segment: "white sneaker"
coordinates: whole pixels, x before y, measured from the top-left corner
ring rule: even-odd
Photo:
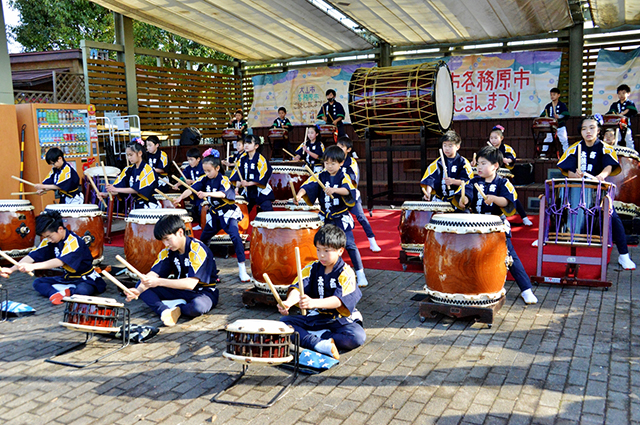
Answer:
[[[532,226],[533,224],[533,223],[528,217],[524,217],[522,220],[524,225],[527,226]]]
[[[538,301],[537,297],[533,294],[532,289],[528,289],[522,292],[521,291],[521,296],[526,304],[536,304]]]
[[[239,279],[243,282],[249,282],[251,279],[246,270],[246,267],[244,262],[240,263],[238,263],[239,273]]]
[[[618,262],[618,263],[623,269],[628,270],[633,270],[637,269],[635,264],[631,259],[628,253],[627,254],[623,254],[619,255]]]
[[[196,225],[192,227],[192,230],[197,231],[197,230],[201,230],[202,229],[200,225]]]
[[[361,269],[356,271],[357,283],[358,287],[364,287],[368,286],[368,282],[365,275],[364,270],[365,269]]]
[[[375,237],[371,237],[373,238],[368,238],[370,245],[370,250],[373,252],[380,252],[381,250],[376,241]]]

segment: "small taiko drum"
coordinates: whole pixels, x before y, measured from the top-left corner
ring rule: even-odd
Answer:
[[[238,140],[242,137],[242,131],[238,129],[230,128],[228,128],[223,130],[222,134],[222,138],[225,140],[233,141]]]
[[[610,128],[616,128],[623,129],[627,127],[628,123],[627,117],[625,115],[617,114],[607,114],[602,117],[603,121],[602,127],[605,129]]]
[[[259,290],[266,293],[270,293],[269,288],[264,281],[263,274],[267,273],[280,294],[286,294],[288,287],[297,276],[297,271],[295,255],[295,246],[299,247],[302,267],[318,258],[313,240],[318,229],[324,224],[316,213],[307,212],[277,211],[275,212],[259,212],[251,223],[253,227],[251,237],[251,267],[255,286]]]
[[[336,135],[337,129],[338,128],[334,125],[326,124],[320,124],[318,126],[321,138],[322,137],[333,137],[335,133]]]
[[[284,128],[270,128],[268,132],[268,136],[270,140],[288,140],[288,129]]]
[[[424,244],[424,252],[430,253],[423,258],[425,277],[426,281],[425,290],[434,302],[457,305],[473,306],[492,305],[505,295],[504,284],[506,280],[508,266],[511,260],[507,253],[506,236],[508,228],[498,216],[476,214],[435,214],[426,228],[427,233]]]
[[[34,247],[35,236],[35,221],[34,208],[29,200],[0,200],[0,249],[13,258],[21,258],[28,254]]]
[[[240,209],[243,215],[242,219],[238,221],[238,232],[243,242],[245,242],[248,238],[248,231],[250,222],[249,215],[248,204],[244,196],[236,195],[235,198],[235,203]],[[209,242],[210,245],[232,245],[233,243],[228,235],[224,230],[220,230]],[[210,206],[207,203],[207,205],[202,207],[206,214]]]
[[[223,357],[243,364],[262,365],[277,365],[290,362],[294,359],[290,351],[291,337],[294,333],[294,329],[289,325],[279,321],[269,320],[243,319],[226,325],[225,329],[227,334],[226,349],[223,353]]]
[[[533,120],[532,129],[535,132],[539,132],[556,133],[558,126],[558,122],[556,118],[550,117],[538,117]]]
[[[317,213],[321,211],[320,205],[317,200],[312,206],[310,206],[302,200],[296,206],[295,202],[291,199],[292,200],[288,200],[284,208],[289,211],[309,211]]]
[[[614,146],[618,159],[621,168],[621,172],[615,176],[609,176],[606,180],[616,185],[614,192],[615,195],[613,204],[617,214],[626,218],[632,218],[640,215],[640,157],[637,151],[623,146]]]
[[[172,202],[179,198],[181,194],[177,193],[164,193],[164,196],[159,194],[155,194],[154,197],[159,205],[163,208],[168,208],[173,209],[177,207]],[[179,205],[179,208],[184,208],[184,200],[182,200]]]
[[[499,168],[497,171],[497,175],[504,178],[509,179],[513,178],[514,176],[509,169],[505,168]],[[472,167],[472,171],[476,177],[478,175],[477,168],[478,167]]]
[[[91,333],[107,333],[118,332],[120,329],[119,322],[120,312],[124,310],[124,305],[118,302],[114,299],[91,296],[74,295],[69,297],[64,297],[65,307],[63,321],[58,324],[72,330]]]
[[[185,223],[187,236],[192,236],[192,228],[191,224],[192,220],[187,211],[183,209],[175,209],[164,208],[160,209],[135,209],[130,211],[126,219],[124,252],[127,261],[139,271],[144,274],[149,272],[159,253],[164,247],[164,243],[154,238],[154,227],[160,218],[167,215],[178,215]]]
[[[86,179],[88,177],[93,179],[97,187],[102,191],[106,191],[105,185],[104,174],[105,170],[110,183],[113,183],[117,178],[120,175],[121,171],[119,168],[111,166],[105,166],[104,169],[100,166],[96,166],[86,169],[83,173]],[[90,190],[93,190],[92,186]]]
[[[98,264],[104,259],[103,255],[104,247],[104,233],[103,213],[97,205],[89,204],[52,204],[45,207],[45,211],[56,211],[60,213],[65,227],[72,231],[83,239],[89,248],[94,259],[93,263]]]
[[[412,252],[422,254],[426,235],[426,231],[425,226],[430,222],[433,215],[440,213],[453,213],[454,209],[451,203],[439,201],[421,202],[407,201],[401,207],[402,211],[398,228],[400,233],[401,249],[407,252]]]
[[[286,205],[286,201],[292,198],[293,194],[289,182],[293,183],[294,188],[297,193],[305,181],[309,178],[310,174],[304,167],[284,165],[272,165],[272,174],[270,178],[269,183],[273,191],[275,199],[274,206],[277,207],[282,208]]]

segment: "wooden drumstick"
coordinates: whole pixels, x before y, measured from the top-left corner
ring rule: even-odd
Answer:
[[[131,292],[130,289],[125,286],[120,282],[106,270],[102,270],[101,274],[113,283],[124,292],[135,299],[138,299],[138,296]]]
[[[446,160],[445,162],[443,151],[442,149],[439,149],[440,157],[442,163],[443,169],[443,175],[445,179],[448,178],[448,173],[446,165]],[[447,184],[447,189],[450,190],[450,185]]]
[[[315,178],[322,189],[325,190],[326,188],[326,186],[320,181],[319,176],[314,173],[309,167],[306,163],[305,166],[305,167],[307,171],[311,174],[311,176]],[[329,194],[330,198],[332,199],[334,198],[333,195]]]
[[[236,161],[235,164],[235,169],[237,172],[240,179],[241,183],[244,183],[245,181],[240,170],[239,163],[241,161]]]
[[[294,184],[292,180],[289,180],[289,185],[291,189],[293,196],[293,200],[295,204],[295,205],[299,205],[297,198],[297,194],[295,190]]]
[[[592,180],[599,181],[599,179],[591,174],[586,172],[584,172],[582,176]]]
[[[622,182],[619,186],[621,186],[629,182],[639,176],[637,175],[635,175],[626,180]]]
[[[485,201],[487,198],[487,197],[481,187],[476,183],[474,183],[474,186],[478,192],[483,198]]]
[[[12,178],[23,183],[30,185],[35,187],[36,185],[36,184],[20,178],[12,175],[11,178]]]
[[[473,156],[472,162],[475,163],[476,161],[476,154],[474,151]]]
[[[285,149],[284,148],[282,149],[283,151],[284,152],[293,158],[296,156]]]
[[[173,186],[170,182],[168,178],[161,177],[159,176],[158,178],[159,180],[164,182],[166,184],[170,186]]]
[[[579,143],[577,149],[577,166],[576,173],[579,172],[581,172],[581,143]]]
[[[14,196],[31,195],[35,195],[40,193],[38,192],[12,192],[11,195]]]
[[[108,207],[101,194],[101,193],[93,180],[94,179],[90,176],[87,176],[87,178],[90,183],[90,184],[96,193],[96,194],[98,198],[106,209],[108,209]]]
[[[186,183],[187,178],[186,177],[182,171],[182,170],[177,164],[175,161],[172,161],[172,162],[177,169],[184,180]]]
[[[286,308],[281,299],[275,287],[271,281],[267,273],[264,273],[263,276],[272,293],[278,304],[281,308],[286,310]]]
[[[429,193],[425,187],[421,187],[422,191],[426,197],[430,199],[430,195]]]
[[[17,261],[12,258],[3,251],[0,251],[0,256],[1,256],[6,260],[13,264],[14,265],[18,266],[19,265]],[[33,277],[34,275],[34,273],[32,272],[28,272],[26,273]]]
[[[137,276],[139,277],[137,278],[143,279],[145,276],[122,257],[120,255],[116,255],[116,259],[127,268]]]
[[[301,297],[304,296],[304,284],[302,274],[302,269],[300,252],[299,247],[296,246],[295,249],[296,265],[297,269],[298,281],[298,287]],[[301,314],[306,316],[306,309],[301,309]]]
[[[173,175],[172,177],[177,181],[177,183],[182,185],[193,192],[193,194],[197,196],[198,194],[198,192],[185,182],[181,180],[177,176]]]
[[[104,162],[101,161],[100,163],[105,181],[105,188],[109,183],[109,182]],[[112,202],[113,200],[113,195],[110,193],[108,193],[109,198]]]
[[[491,147],[493,147],[492,143],[489,141],[487,141],[487,145]]]
[[[227,142],[226,145],[226,158],[227,164],[230,156],[230,142]],[[228,173],[229,169],[229,165],[227,165],[226,165],[226,170]]]
[[[462,200],[465,196],[465,188],[466,184],[463,180],[463,182],[461,190],[461,195],[460,199]]]
[[[174,202],[164,193],[158,189],[156,187],[155,192],[158,193],[160,195],[166,200],[172,203]]]

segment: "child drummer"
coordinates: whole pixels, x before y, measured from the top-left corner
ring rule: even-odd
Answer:
[[[319,175],[310,177],[302,186],[296,196],[298,202],[303,200],[311,207],[317,199],[319,202],[321,210],[320,215],[325,224],[334,224],[346,233],[346,249],[350,257],[356,272],[358,286],[363,287],[368,285],[359,251],[356,245],[352,230],[354,226],[353,218],[348,210],[355,205],[356,189],[348,175],[343,173],[342,168],[345,158],[345,152],[339,147],[335,145],[328,148],[324,154],[324,163],[325,169]],[[324,194],[319,182],[324,184]]]
[[[60,204],[84,204],[84,195],[80,189],[80,181],[77,172],[65,161],[63,151],[55,146],[46,152],[45,157],[47,164],[52,165],[52,170],[47,176],[41,184],[36,184],[35,187],[39,194],[43,193],[47,190],[58,190],[60,195]]]
[[[106,284],[94,268],[92,264],[93,260],[90,250],[83,239],[70,230],[64,227],[60,212],[44,210],[36,219],[36,233],[42,238],[42,242],[16,265],[10,268],[0,268],[0,276],[7,277],[16,270],[27,273],[37,270],[48,270],[60,267],[66,272],[63,276],[50,276],[36,278],[33,283],[34,289],[42,295],[48,297],[52,304],[57,305],[62,304],[63,297],[75,294],[82,295],[93,295],[103,293],[106,289]],[[60,290],[57,285],[70,287]]]
[[[272,173],[272,168],[269,163],[257,150],[259,144],[256,136],[250,135],[244,139],[244,149],[245,153],[239,158],[229,180],[236,183],[238,189],[242,188],[241,191],[243,196],[247,199],[249,213],[255,205],[262,211],[273,211],[272,204],[275,198],[274,194],[268,182]]]
[[[467,159],[458,154],[461,144],[461,140],[458,134],[453,130],[448,130],[441,138],[442,150],[446,167],[446,177],[444,176],[442,159],[438,158],[429,165],[420,183],[422,188],[426,192],[423,197],[426,201],[430,201],[434,197],[445,202],[450,202],[453,195],[460,185],[465,184],[473,177],[473,173],[471,165]]]
[[[347,237],[341,229],[328,223],[315,234],[314,241],[317,250],[318,260],[310,263],[302,271],[302,283],[296,278],[289,288],[287,299],[283,301],[284,307],[278,307],[281,314],[285,316],[280,320],[290,325],[299,333],[301,346],[339,359],[339,350],[348,351],[363,345],[366,339],[366,334],[362,326],[361,315],[356,309],[356,305],[363,295],[356,284],[356,278],[352,268],[346,264],[341,257],[347,242]],[[307,309],[307,315],[289,316],[289,309],[297,303],[301,309]],[[304,289],[304,296],[298,291],[301,283]]]
[[[164,325],[170,327],[175,325],[181,315],[195,317],[205,314],[218,304],[219,293],[216,287],[217,275],[216,264],[212,254],[203,242],[185,235],[186,228],[182,219],[176,215],[168,215],[160,218],[154,227],[154,234],[155,238],[162,241],[166,248],[160,252],[150,272],[143,276],[134,289],[130,289],[131,293],[138,296],[155,312],[159,315]],[[167,306],[162,300],[184,300],[184,303],[171,307]],[[127,294],[127,302],[133,299],[131,294]],[[168,278],[171,274],[175,278]]]
[[[228,234],[233,244],[238,263],[239,277],[242,282],[248,282],[250,278],[246,271],[244,245],[238,231],[238,221],[243,219],[243,214],[235,202],[235,190],[228,178],[220,173],[220,160],[218,151],[211,149],[204,153],[202,164],[205,174],[196,181],[191,187],[198,192],[198,199],[209,199],[210,206],[205,227],[199,239],[206,245],[222,229]],[[193,194],[188,188],[173,202],[176,206],[185,198]]]
[[[308,128],[306,133],[307,139],[302,143],[298,147],[295,151],[293,160],[296,161],[303,159],[312,170],[317,173],[322,171],[322,166],[323,164],[322,159],[325,149],[324,145],[318,136],[319,136],[319,131],[316,125]]]
[[[236,143],[236,154],[233,154],[227,158],[221,161],[222,165],[224,165],[231,168],[234,167],[236,163],[244,153],[244,140],[242,139],[238,139]]]
[[[465,193],[462,197],[462,185],[458,190],[452,200],[453,204],[460,209],[468,208],[474,213],[502,216],[504,224],[509,225],[505,217],[515,214],[515,202],[517,198],[517,194],[512,184],[506,179],[497,175],[497,170],[503,162],[502,152],[492,146],[485,146],[478,152],[477,169],[478,175],[469,181],[465,186]],[[521,296],[526,304],[536,304],[538,300],[532,291],[532,286],[529,278],[513,247],[510,231],[506,239],[508,252],[514,261],[509,269],[521,291]],[[475,189],[477,184],[485,195],[485,197]]]
[[[620,144],[632,149],[635,149],[631,127],[631,122],[630,118],[638,114],[637,108],[634,102],[629,99],[631,89],[627,84],[623,84],[617,87],[617,91],[618,101],[612,104],[607,114],[615,114],[624,115],[627,119],[627,128],[626,128],[624,144]],[[620,143],[622,135],[620,133],[619,138]]]

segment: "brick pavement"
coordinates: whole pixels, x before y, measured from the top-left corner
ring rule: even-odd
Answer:
[[[507,300],[492,328],[444,318],[419,322],[417,302],[409,300],[424,286],[422,274],[368,270],[369,285],[359,306],[364,315],[368,339],[364,346],[343,356],[339,366],[321,374],[300,377],[288,395],[267,411],[214,404],[209,400],[239,372],[240,366],[222,358],[225,334],[218,331],[224,324],[242,318],[278,319],[277,312],[264,308],[243,308],[240,296],[246,285],[238,282],[234,259],[218,259],[222,277],[220,305],[208,315],[164,329],[148,343],[133,345],[93,366],[79,370],[46,363],[42,360],[84,336],[61,327],[62,306],[52,306],[31,288],[31,278],[19,274],[3,282],[10,292],[10,299],[28,303],[38,310],[35,316],[0,323],[0,422],[7,424],[236,424],[424,424],[640,424],[639,291],[632,282],[634,274],[608,269],[615,286],[610,290],[537,286],[538,305],[525,307],[513,282],[507,282]],[[227,397],[231,399],[265,402],[275,394],[277,381],[287,375],[277,369],[255,367]],[[129,303],[134,323],[160,325],[159,320],[140,302]],[[80,361],[113,347],[115,343],[102,339],[71,358]],[[123,299],[110,283],[105,296]],[[123,249],[106,248],[108,261]],[[632,257],[640,260],[640,249],[632,248]]]

